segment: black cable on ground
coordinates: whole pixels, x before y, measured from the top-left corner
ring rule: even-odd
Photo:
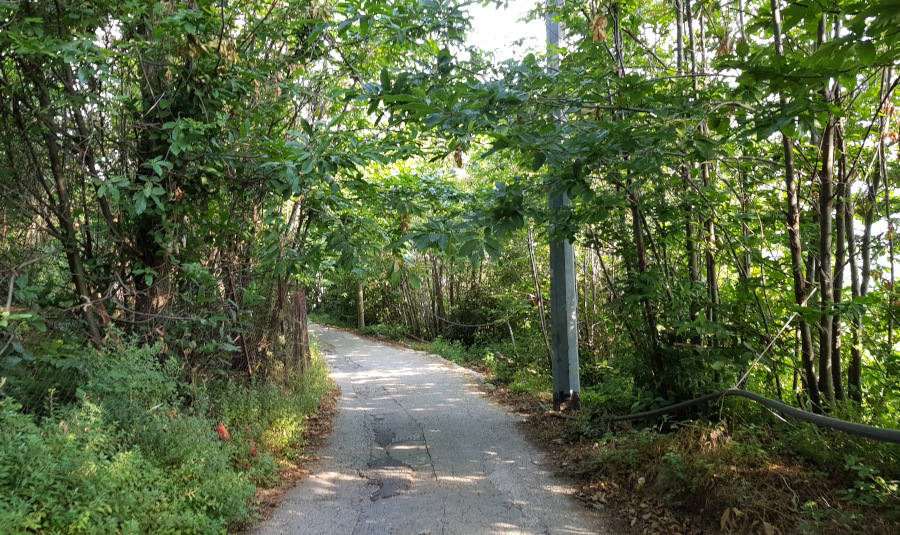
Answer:
[[[740,397],[748,399],[792,417],[821,427],[871,439],[900,445],[900,430],[881,428],[842,420],[805,411],[745,390],[735,389],[730,389],[709,394],[687,401],[657,409],[634,414],[611,417],[610,422],[627,421],[650,418],[728,397]]]

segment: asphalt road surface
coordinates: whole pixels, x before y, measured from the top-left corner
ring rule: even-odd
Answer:
[[[435,356],[376,343],[339,330],[312,326],[343,395],[332,434],[319,451],[319,459],[308,468],[314,473],[285,495],[283,503],[272,518],[251,530],[254,535],[298,534],[347,535],[353,534],[462,535],[499,534],[514,535],[607,533],[598,517],[576,502],[562,482],[554,478],[542,454],[530,445],[516,426],[518,417],[489,402],[480,391],[476,375]]]

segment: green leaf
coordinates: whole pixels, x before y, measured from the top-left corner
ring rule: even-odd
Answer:
[[[420,291],[422,284],[421,278],[417,275],[413,273],[409,273],[408,278],[410,284],[415,291]]]
[[[394,102],[419,102],[419,98],[412,95],[404,94],[400,94],[396,95],[384,95],[382,98],[383,101],[387,103]],[[421,103],[421,108],[428,109],[435,109],[432,107]],[[402,109],[416,109],[415,107],[409,106],[403,106]]]
[[[5,357],[0,368],[11,369],[18,365],[23,359],[20,357],[13,356]]]
[[[147,205],[146,197],[140,193],[135,195],[135,212],[140,215],[146,211]]]
[[[812,66],[825,66],[832,69],[841,68],[845,61],[849,51],[847,48],[841,47],[839,42],[835,41],[830,41],[821,46],[817,51],[810,56],[809,61]]]
[[[476,248],[479,244],[478,240],[469,240],[462,245],[459,250],[459,255],[462,257],[468,257],[474,252]]]
[[[797,139],[800,135],[797,125],[793,121],[783,126],[779,129],[782,134],[793,139]]]
[[[855,44],[856,54],[861,64],[865,66],[872,66],[875,62],[877,54],[875,44],[871,41],[862,41]]]
[[[398,285],[401,281],[401,275],[399,269],[398,271],[394,271],[391,273],[389,278],[391,283],[394,285]]]
[[[494,238],[490,236],[485,236],[485,249],[488,254],[492,259],[496,261],[500,259],[502,255],[503,246]]]
[[[444,119],[443,115],[439,113],[434,113],[426,117],[425,123],[426,127],[434,127],[441,123]]]

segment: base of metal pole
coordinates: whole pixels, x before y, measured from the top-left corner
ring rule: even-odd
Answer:
[[[580,393],[570,391],[568,392],[554,392],[553,397],[553,406],[555,411],[576,410],[581,410]]]

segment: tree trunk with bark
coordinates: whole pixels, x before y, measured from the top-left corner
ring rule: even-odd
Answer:
[[[799,307],[806,307],[808,298],[806,286],[800,225],[799,203],[795,173],[793,141],[788,135],[782,133],[782,141],[784,161],[784,177],[787,196],[787,223],[789,240],[790,260],[793,282],[795,302]],[[816,374],[816,361],[810,325],[802,317],[797,320],[801,338],[802,363],[805,373],[807,391],[814,410],[821,411],[821,405]],[[782,42],[780,9],[779,0],[770,0],[776,55],[784,57],[784,51]],[[786,98],[781,94],[780,102],[783,109],[787,103]]]

